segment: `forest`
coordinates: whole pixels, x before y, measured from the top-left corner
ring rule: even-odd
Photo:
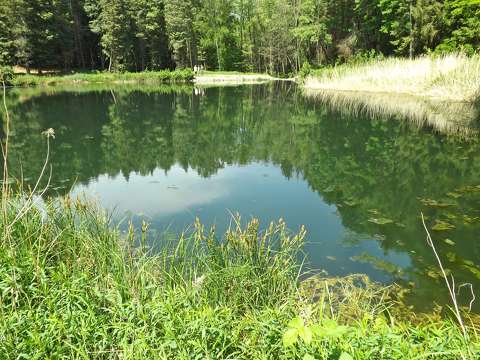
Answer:
[[[477,52],[480,45],[480,0],[221,0],[0,0],[0,65],[17,65],[27,69],[64,71],[83,70],[140,71],[191,67],[200,64],[211,70],[233,70],[287,75],[298,72],[304,65],[316,67],[383,56],[397,56],[412,57],[429,53],[463,52],[469,54]]]

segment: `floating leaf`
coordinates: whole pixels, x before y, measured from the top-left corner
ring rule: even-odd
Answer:
[[[455,192],[448,192],[447,195],[448,196],[456,199],[462,196],[462,194]]]
[[[455,244],[455,242],[450,239],[446,238],[445,240],[444,238],[444,242],[449,245],[454,246]]]
[[[422,204],[426,206],[433,207],[443,208],[453,206],[455,206],[455,204],[443,202],[440,202],[436,200],[427,198],[421,198],[419,199]]]
[[[475,185],[477,186],[466,186],[456,189],[455,192],[460,193],[469,193],[480,192],[480,185]]]
[[[393,223],[393,220],[386,218],[371,218],[367,220],[378,225],[384,225]]]
[[[446,256],[449,262],[455,262],[456,258],[456,254],[452,252],[447,252]]]
[[[465,264],[461,266],[468,270],[473,274],[479,279],[480,279],[480,269],[474,266],[466,265]]]
[[[361,255],[357,255],[350,258],[350,260],[363,263],[371,264],[374,268],[385,271],[389,273],[402,276],[403,272],[402,269],[394,264],[381,259],[371,255],[365,252],[364,251]]]
[[[473,261],[469,260],[463,260],[463,263],[470,266],[474,266],[475,265]]]
[[[435,225],[432,228],[433,231],[445,231],[455,229],[455,227],[454,225],[444,221],[438,220],[437,220]]]
[[[336,261],[336,257],[332,256],[326,256],[327,259],[332,261]]]
[[[475,216],[470,216],[466,214],[464,214],[463,217],[463,223],[467,225],[477,221],[480,220],[480,218]]]

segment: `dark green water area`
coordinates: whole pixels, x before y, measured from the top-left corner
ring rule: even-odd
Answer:
[[[12,121],[10,172],[33,185],[41,170],[46,152],[46,140],[40,133],[47,128],[54,128],[56,136],[51,142],[50,163],[53,167],[48,196],[71,195],[93,198],[112,212],[114,221],[123,220],[121,227],[125,228],[129,218],[137,225],[146,220],[160,243],[163,234],[181,232],[198,217],[207,226],[215,224],[220,234],[232,223],[232,214],[239,212],[244,222],[253,217],[260,219],[261,228],[282,217],[293,232],[305,225],[308,232],[305,249],[309,267],[324,270],[333,276],[364,272],[374,280],[387,284],[395,282],[411,289],[405,300],[418,308],[429,309],[435,303],[448,304],[447,291],[431,249],[427,244],[420,216],[422,211],[446,270],[455,276],[456,284],[471,283],[476,291],[480,289],[480,143],[475,135],[467,139],[419,127],[406,119],[368,115],[367,111],[348,112],[303,96],[300,88],[288,83],[271,84],[200,88],[189,86],[130,86],[33,89],[14,89],[9,91],[8,100]],[[468,304],[471,295],[464,286],[459,295],[463,305]]]

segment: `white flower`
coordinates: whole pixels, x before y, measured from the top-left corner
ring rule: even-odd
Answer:
[[[46,136],[48,138],[53,137],[51,138],[55,138],[55,132],[53,128],[48,128],[48,129],[42,132],[42,135]]]
[[[201,286],[205,279],[205,275],[203,275],[201,276],[196,278],[193,282],[193,287],[195,288],[199,288]]]

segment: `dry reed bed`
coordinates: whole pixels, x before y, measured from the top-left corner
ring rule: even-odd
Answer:
[[[480,85],[480,55],[469,57],[454,54],[441,57],[421,57],[414,60],[394,58],[374,61],[366,64],[340,66],[315,73],[306,79],[304,87],[310,89],[373,92],[400,93],[460,102],[474,102],[479,97]]]

